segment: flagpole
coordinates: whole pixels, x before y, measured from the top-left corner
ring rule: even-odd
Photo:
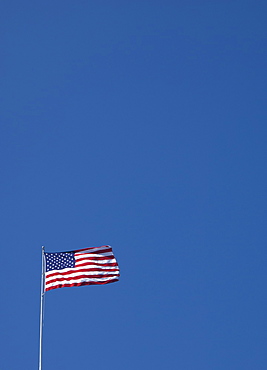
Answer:
[[[43,245],[42,248],[42,266],[41,285],[40,305],[40,320],[39,339],[39,370],[42,370],[42,348],[43,334],[43,330],[44,312],[44,293],[45,295],[44,288],[44,284],[45,264],[45,260],[44,251],[45,249]]]

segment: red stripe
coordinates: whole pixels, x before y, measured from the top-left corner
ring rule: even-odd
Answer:
[[[114,277],[118,277],[120,276],[119,274],[115,274],[111,273],[112,274],[106,274],[88,275],[80,275],[73,277],[74,276],[66,277],[60,277],[47,281],[46,284],[50,284],[59,281],[64,281],[75,280],[85,278],[89,279],[98,278],[106,278],[114,276]]]
[[[112,255],[106,256],[93,256],[91,257],[87,255],[88,256],[79,255],[77,256],[75,256],[75,259],[78,263],[78,261],[87,260],[93,261],[102,260],[112,260],[116,258]],[[78,257],[79,256],[79,259]]]
[[[117,262],[114,262],[110,263],[102,263],[98,265],[100,266],[108,267],[111,266],[118,266]],[[81,266],[90,266],[93,264],[91,263],[87,262],[89,263],[81,263],[80,265],[80,263],[74,268],[79,268]],[[97,264],[97,262],[93,263],[96,264]]]
[[[58,288],[69,287],[79,286],[92,285],[101,285],[115,282],[119,280],[120,279],[116,278],[108,281],[98,282],[85,282],[69,284],[59,284],[55,286],[50,287],[45,289],[45,291],[47,291]]]
[[[97,268],[77,269],[79,268],[75,269],[71,270],[73,271],[59,272],[60,270],[55,271],[57,272],[47,273],[46,275],[46,279],[47,279],[53,276],[60,275],[68,275],[72,273],[82,272],[93,271],[98,271],[99,273],[106,272],[112,272],[119,271],[119,269],[112,268],[110,269],[101,269]]]
[[[112,253],[112,248],[109,246],[101,246],[99,247],[93,247],[85,248],[73,251],[74,253],[79,252],[87,251],[88,250],[90,254],[90,250],[95,249],[97,250],[91,253],[100,253],[98,252],[102,250],[103,252],[107,251],[105,252],[111,251]],[[101,249],[103,248],[109,248],[107,249]]]

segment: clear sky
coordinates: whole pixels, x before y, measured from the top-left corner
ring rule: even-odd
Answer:
[[[57,289],[46,293],[44,337],[44,370],[107,370],[165,369],[194,370],[267,370],[266,223],[267,201],[266,195],[267,85],[267,21],[267,2],[254,0],[212,1],[203,0],[161,1],[60,0],[54,1],[2,0],[0,4],[0,105],[1,293],[0,368],[4,370],[38,369],[39,311],[41,263],[41,245],[49,252],[63,251],[110,244],[121,268],[121,281],[110,285]]]

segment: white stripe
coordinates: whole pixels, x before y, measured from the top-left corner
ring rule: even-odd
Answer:
[[[58,284],[70,285],[74,283],[89,282],[100,282],[109,281],[114,279],[118,277],[113,276],[115,277],[96,278],[84,278],[71,280],[67,281],[69,280],[60,281],[48,284],[46,284],[46,289],[50,287],[60,285]]]
[[[84,266],[79,266],[79,264],[77,263],[75,268],[73,269],[78,269],[76,268],[82,269],[82,268],[86,269],[97,268],[99,270],[103,270],[116,269],[120,270],[119,269],[118,265],[112,266],[113,265],[107,266],[103,266],[95,264],[87,264]]]

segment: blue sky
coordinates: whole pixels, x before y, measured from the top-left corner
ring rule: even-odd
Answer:
[[[0,6],[0,34],[1,46],[0,91],[1,245],[2,257],[1,280],[1,369],[38,369],[38,359],[41,246],[52,252],[85,248],[90,246],[111,245],[121,268],[121,278],[118,283],[102,286],[57,289],[46,293],[43,358],[43,370],[103,369],[259,370],[267,368],[266,339],[266,238],[266,154],[267,32],[266,19],[267,5],[265,1],[106,1],[35,1],[2,0]]]

